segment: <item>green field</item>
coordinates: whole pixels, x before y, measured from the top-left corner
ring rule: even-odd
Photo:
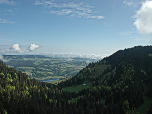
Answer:
[[[87,60],[88,61],[92,62],[95,61],[95,60],[87,58],[67,58],[53,57],[49,57],[41,55],[4,55],[4,58],[9,61],[7,62],[6,63],[6,64],[15,68],[19,71],[21,71],[25,73],[32,78],[38,79],[39,80],[43,80],[53,78],[51,79],[58,78],[66,78],[74,76],[76,74],[88,64]]]
[[[136,109],[133,111],[140,114],[145,114],[149,108],[152,102],[152,98],[145,97],[144,99],[144,103],[142,104]],[[139,113],[139,112],[140,112],[141,113]]]
[[[85,89],[90,88],[94,87],[93,86],[91,81],[87,80],[85,80],[84,83],[79,85],[75,85],[68,87],[62,88],[63,92],[64,91],[77,92],[85,88]],[[83,86],[83,84],[87,84],[85,85],[87,86]]]

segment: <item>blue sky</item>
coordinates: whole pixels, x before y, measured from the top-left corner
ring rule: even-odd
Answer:
[[[152,0],[87,0],[0,0],[0,54],[30,54],[59,53],[93,54],[103,54],[108,55],[113,53],[118,50],[135,46],[140,45],[151,45],[152,25],[151,21],[152,19]]]

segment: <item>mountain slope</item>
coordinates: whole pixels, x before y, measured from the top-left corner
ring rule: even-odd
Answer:
[[[69,83],[71,84],[68,84],[66,86],[77,83],[82,83],[86,78],[91,80],[93,81],[97,81],[97,83],[102,84],[106,81],[102,81],[105,80],[107,80],[109,76],[110,81],[111,80],[117,81],[121,79],[118,79],[124,77],[126,80],[127,76],[132,77],[133,77],[134,81],[137,77],[137,80],[140,80],[140,78],[141,74],[142,76],[147,75],[148,78],[145,79],[143,78],[145,77],[141,77],[141,79],[144,79],[143,81],[146,81],[146,85],[148,80],[149,82],[151,77],[152,72],[151,67],[152,69],[152,56],[151,58],[152,52],[152,46],[144,46],[146,47],[141,46],[137,46],[132,48],[118,51],[112,55],[101,60],[96,62],[97,63],[91,63],[83,69],[74,77],[70,80],[69,79]],[[104,85],[109,85],[114,84],[111,82],[108,83]],[[112,78],[110,78],[111,74],[113,75]],[[73,83],[70,83],[70,82],[71,81]],[[121,74],[122,76],[119,75]],[[137,76],[138,74],[139,76]]]
[[[93,82],[94,88],[90,89],[88,93],[82,94],[87,96],[90,92],[93,97],[94,95],[96,100],[101,102],[107,106],[114,105],[119,105],[120,109],[122,105],[127,111],[129,109],[133,109],[137,108],[144,102],[144,98],[147,96],[148,97],[152,97],[152,46],[137,46],[135,47],[118,51],[112,55],[103,59],[102,60],[95,63],[92,63],[82,70],[74,77],[68,81],[60,84],[59,83],[59,87],[68,86],[75,84],[82,84],[84,80],[88,79],[92,81]],[[123,104],[128,103],[129,106],[127,107]],[[102,102],[103,99],[105,99],[105,102]]]
[[[56,99],[55,96],[54,92],[55,92],[55,87],[52,86],[55,86],[47,83],[39,82],[38,81],[34,79],[30,79],[26,74],[9,67],[2,62],[0,60],[0,114],[8,113],[9,114],[36,114],[49,113],[51,109],[52,110],[53,110],[54,101]],[[53,113],[56,112],[54,108],[54,111],[51,112]],[[57,89],[56,89],[57,92],[59,90]]]
[[[97,114],[126,114],[127,112],[136,113],[132,110],[138,109],[139,106],[148,100],[151,100],[152,94],[152,46],[139,46],[132,48],[118,51],[112,55],[101,60],[95,63],[91,63],[80,71],[79,73],[72,78],[64,82],[59,83],[58,86],[47,83],[39,82],[34,79],[30,79],[26,74],[9,67],[2,62],[0,62],[0,113],[19,114],[42,114],[40,113],[49,114]],[[148,105],[143,109],[142,113],[152,113],[152,106]],[[76,91],[72,90],[72,92],[67,89],[64,89],[64,87],[68,87],[73,90],[77,85],[82,89]],[[88,84],[85,88],[82,84],[86,82]]]

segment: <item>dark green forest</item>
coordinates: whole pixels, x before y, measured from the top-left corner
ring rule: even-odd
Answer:
[[[152,102],[151,97],[152,99],[152,46],[138,46],[128,49],[120,50],[110,56],[96,62],[90,64],[81,70],[74,76],[68,80],[59,83],[55,85],[48,83],[40,82],[27,76],[26,74],[9,67],[1,61],[0,64],[0,114],[11,114],[152,114],[152,105],[147,105],[146,102],[148,101]],[[71,91],[65,88],[69,88],[75,86],[82,86],[82,87],[79,91]],[[86,82],[88,82],[85,88],[83,85]],[[144,109],[139,107],[144,106]]]

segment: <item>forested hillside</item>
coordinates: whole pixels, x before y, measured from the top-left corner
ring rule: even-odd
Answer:
[[[0,113],[17,114],[80,114],[124,114],[128,113],[133,114],[138,113],[143,114],[147,113],[148,114],[152,114],[152,106],[146,102],[148,101],[152,102],[152,46],[139,46],[119,51],[110,56],[103,59],[95,63],[91,63],[87,66],[81,70],[72,78],[68,80],[55,85],[38,81],[34,79],[30,79],[26,74],[9,67],[2,62],[0,62]],[[75,87],[79,87],[79,91],[74,91]],[[87,83],[87,85],[83,86],[84,83]],[[73,91],[70,91],[72,87]],[[140,107],[143,106],[144,108]]]
[[[124,50],[120,50],[110,56],[103,59],[102,60],[95,63],[91,63],[85,68],[80,71],[76,76],[69,80],[65,82],[58,84],[59,87],[70,86],[74,84],[81,84],[86,80],[91,80],[91,81],[94,86],[93,88],[90,88],[88,93],[82,94],[86,96],[88,95],[94,97],[95,101],[93,102],[97,102],[103,104],[103,110],[101,107],[97,112],[99,111],[110,114],[113,113],[117,114],[121,111],[128,112],[128,110],[132,110],[136,109],[148,99],[152,97],[152,46],[138,46]],[[146,109],[144,109],[147,113],[148,106]],[[89,101],[89,98],[86,100]]]

